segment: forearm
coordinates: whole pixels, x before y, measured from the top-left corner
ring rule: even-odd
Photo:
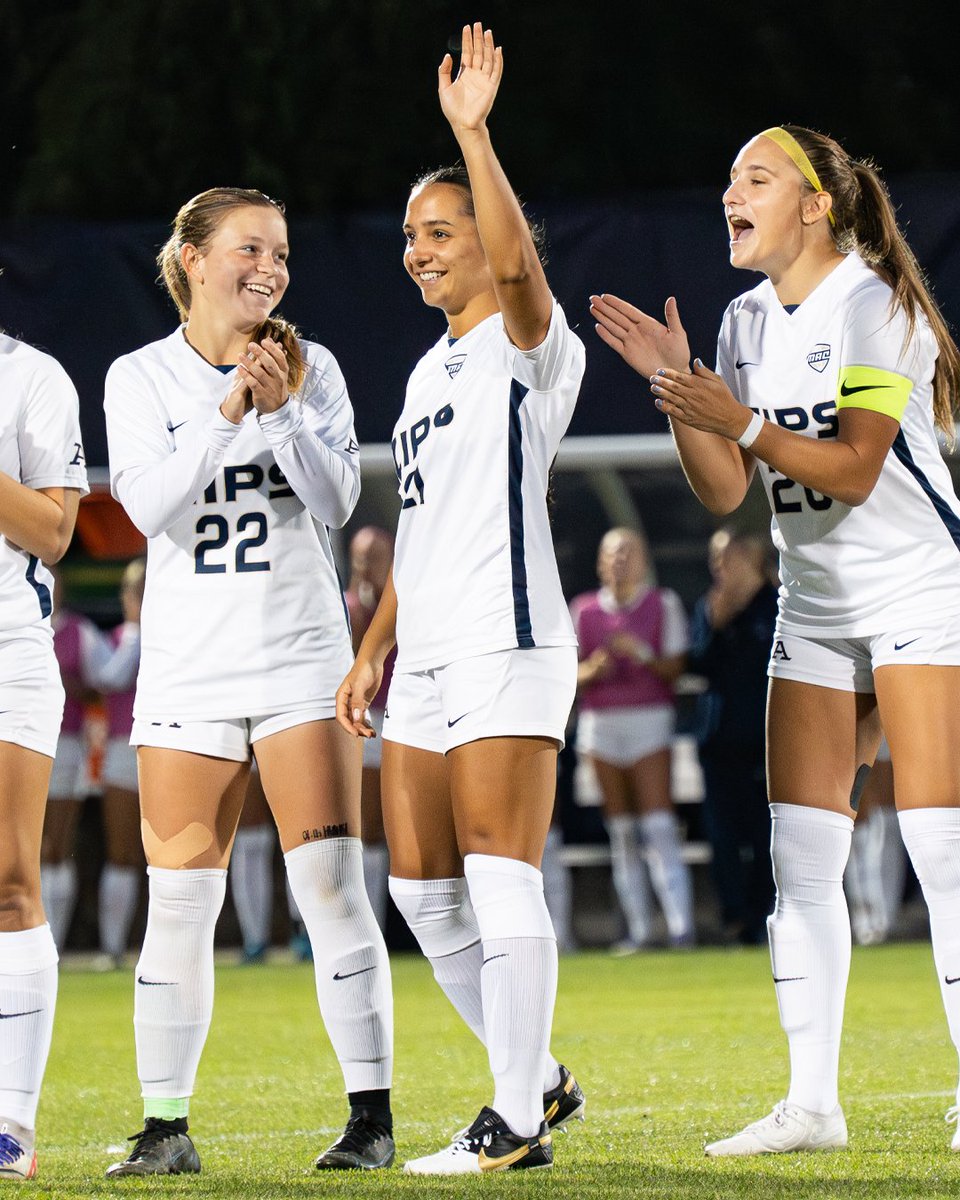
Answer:
[[[362,640],[356,656],[358,660],[363,660],[380,669],[391,650],[396,644],[397,599],[391,567],[384,590],[369,626]]]
[[[71,542],[80,494],[75,489],[55,488],[35,489],[23,484],[0,471],[0,532],[9,542],[46,563],[56,563],[63,555]]]
[[[701,503],[714,515],[725,516],[737,509],[745,497],[754,472],[753,460],[746,460],[737,443],[717,434],[705,432],[671,419],[671,429],[682,468],[690,486]]]
[[[218,414],[193,437],[183,436],[174,451],[162,458],[149,464],[129,466],[117,472],[112,482],[113,492],[137,528],[148,538],[160,535],[187,513],[216,475],[222,463],[225,454],[241,427]]]
[[[290,400],[276,412],[259,417],[259,424],[289,485],[310,513],[317,519],[332,528],[341,528],[352,514],[360,493],[360,473],[358,455],[333,450],[305,424],[299,406]]]

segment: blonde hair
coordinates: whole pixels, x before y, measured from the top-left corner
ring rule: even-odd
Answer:
[[[193,197],[180,208],[173,222],[171,235],[163,246],[157,258],[160,279],[176,306],[182,321],[188,320],[191,302],[191,287],[180,255],[184,246],[191,245],[203,252],[223,221],[231,212],[244,207],[258,207],[271,208],[285,218],[285,207],[258,190],[237,188],[211,188]],[[278,315],[271,315],[254,330],[251,340],[261,342],[269,336],[282,346],[288,365],[288,383],[291,393],[298,390],[304,378],[306,367],[299,341],[299,331],[295,326]]]
[[[954,414],[960,389],[960,352],[932,295],[926,278],[898,224],[893,203],[874,163],[868,160],[853,160],[833,138],[803,127],[787,125],[783,127],[804,150],[824,190],[831,195],[834,220],[833,236],[842,252],[856,251],[893,292],[892,310],[901,309],[907,318],[907,338],[914,336],[919,314],[923,314],[939,347],[933,382],[933,408],[936,424],[951,442],[954,436]]]

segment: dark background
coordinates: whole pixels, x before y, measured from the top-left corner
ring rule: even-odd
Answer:
[[[289,205],[293,280],[282,311],[337,354],[351,389],[361,441],[387,441],[409,369],[443,329],[437,313],[425,310],[401,267],[400,223],[409,183],[421,170],[455,158],[455,144],[436,103],[436,66],[463,21],[482,15],[505,48],[505,76],[491,122],[495,145],[516,188],[547,225],[551,283],[588,345],[588,373],[572,433],[653,431],[664,427],[637,380],[593,335],[585,307],[590,291],[615,290],[654,312],[676,291],[695,352],[711,362],[718,319],[728,299],[758,281],[729,269],[719,201],[730,162],[745,139],[770,124],[792,121],[830,131],[855,154],[879,161],[948,319],[960,321],[960,109],[952,6],[929,2],[886,10],[875,5],[687,4],[482,3],[290,0],[282,5],[176,0],[118,5],[114,0],[68,0],[55,5],[9,0],[3,6],[5,67],[0,74],[0,267],[0,326],[60,357],[79,387],[89,462],[106,463],[100,407],[103,374],[114,357],[168,332],[177,318],[155,279],[154,256],[180,203],[204,188],[225,183],[260,187]]]

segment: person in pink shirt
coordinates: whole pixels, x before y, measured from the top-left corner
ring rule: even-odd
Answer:
[[[614,885],[627,922],[628,938],[614,948],[621,953],[634,952],[649,942],[652,911],[650,882],[663,910],[671,946],[691,945],[695,938],[690,874],[682,856],[681,836],[670,791],[671,746],[675,723],[674,683],[683,670],[688,641],[686,619],[679,597],[672,591],[651,586],[649,557],[645,541],[635,530],[614,527],[600,540],[597,567],[601,588],[573,600],[572,612],[579,641],[577,748],[592,766],[599,786],[610,844]]]

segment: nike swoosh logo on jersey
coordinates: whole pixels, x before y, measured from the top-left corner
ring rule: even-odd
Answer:
[[[142,976],[138,976],[137,983],[144,986],[177,986],[176,982],[154,981],[148,981],[143,979]]]
[[[467,710],[469,711],[456,718],[447,722],[448,728],[451,728],[468,715],[471,710]]]
[[[944,978],[946,985],[951,985],[960,982],[960,976],[952,978],[945,976]]]
[[[170,433],[174,433],[178,429],[187,423],[186,419],[185,421],[181,422],[176,425],[172,425],[169,421],[167,427],[167,428]]]
[[[853,387],[849,387],[843,382],[840,388],[840,395],[844,397],[868,390],[888,390],[893,385],[862,385]]]
[[[35,1010],[27,1010],[19,1012],[8,1013],[0,1012],[0,1019],[12,1019],[40,1013],[43,1009],[37,1009]]]
[[[342,974],[338,971],[332,978],[336,981],[342,981],[360,974],[375,970],[375,964],[352,972]]]
[[[898,651],[914,643],[918,640],[920,640],[919,636],[908,641],[901,643],[894,643],[894,650]]]
[[[758,362],[737,360],[735,363],[735,368],[739,370],[747,366],[755,366],[760,364]]]

